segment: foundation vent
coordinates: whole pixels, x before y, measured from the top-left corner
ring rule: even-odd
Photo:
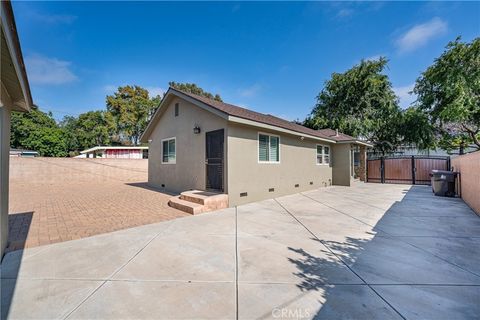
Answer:
[[[242,192],[241,194],[240,192],[240,197],[245,197],[249,194],[246,192]]]
[[[299,184],[295,184],[295,188],[298,188],[299,186]]]
[[[274,192],[274,188],[269,188],[268,191],[270,192]]]

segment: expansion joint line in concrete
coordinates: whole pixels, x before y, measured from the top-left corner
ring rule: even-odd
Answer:
[[[84,299],[74,308],[64,317],[64,320],[67,319],[79,308],[91,297],[102,287],[110,280],[138,255],[154,240],[160,235],[164,233],[169,229],[172,224],[171,222],[166,229],[161,231],[156,234],[141,248],[126,262],[116,270],[94,290]]]
[[[323,240],[319,238],[305,225],[292,213],[287,209],[275,198],[274,200],[276,201],[278,205],[294,219],[309,233],[318,241],[333,255],[342,262],[343,265],[347,268],[354,274],[367,286],[383,301],[403,319],[406,320],[406,318],[392,305],[384,298],[371,286],[357,273],[339,256],[334,252],[330,248]]]

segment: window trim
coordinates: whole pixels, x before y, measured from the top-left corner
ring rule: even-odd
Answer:
[[[177,148],[176,137],[169,137],[171,138],[166,138],[161,140],[161,163],[164,164],[176,164],[176,158],[177,160],[176,154]],[[174,140],[175,142],[175,160],[170,162],[170,161],[165,162],[163,161],[164,157],[162,156],[164,156],[163,151],[164,153],[163,146],[164,141],[171,141],[169,140]]]
[[[315,151],[315,161],[316,165],[321,166],[330,166],[331,162],[331,147],[330,145],[320,144],[316,144]],[[318,146],[321,146],[322,148],[322,152],[321,156],[322,160],[322,163],[318,163]],[[325,148],[326,146],[329,150],[328,157],[329,155],[329,161],[327,164],[325,161]]]
[[[259,132],[261,131],[257,132],[257,163],[260,164],[280,164],[281,162],[281,137],[278,135],[273,134],[265,132]],[[260,148],[259,150],[260,144],[260,135],[265,135],[271,137],[277,137],[278,139],[278,161],[270,161],[272,160],[266,161],[260,161]],[[271,159],[270,154],[270,139],[269,137],[268,150],[269,159]]]

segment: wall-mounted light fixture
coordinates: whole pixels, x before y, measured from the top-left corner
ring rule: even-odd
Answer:
[[[201,130],[202,129],[198,126],[200,125],[195,125],[193,129],[194,134],[200,134]]]

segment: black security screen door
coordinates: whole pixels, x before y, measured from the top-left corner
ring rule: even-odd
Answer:
[[[224,128],[219,130],[212,131],[210,132],[206,132],[206,189],[208,190],[223,191],[223,174],[224,170],[223,166],[224,160]]]

